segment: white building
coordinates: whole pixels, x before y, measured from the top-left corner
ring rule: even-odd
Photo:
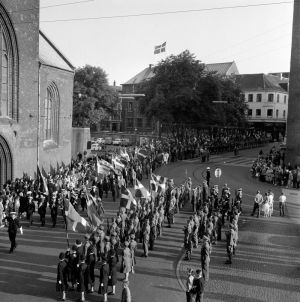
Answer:
[[[277,76],[264,74],[244,74],[237,76],[238,80],[240,83],[244,101],[248,104],[248,109],[247,114],[249,123],[258,128],[264,129],[271,133],[274,137],[278,138],[279,133],[284,136],[285,132],[288,106],[288,79],[282,78]]]

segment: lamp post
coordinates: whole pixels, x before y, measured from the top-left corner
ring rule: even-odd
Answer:
[[[134,129],[135,133],[135,145],[137,145],[137,128]]]

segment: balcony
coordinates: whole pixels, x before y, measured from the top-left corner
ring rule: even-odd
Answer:
[[[263,116],[247,116],[247,120],[250,122],[259,122],[276,123],[286,123],[286,118],[279,118]]]

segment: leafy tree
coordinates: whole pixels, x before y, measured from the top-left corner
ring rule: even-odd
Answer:
[[[150,80],[143,83],[140,87],[140,92],[144,92],[146,96],[144,101],[141,103],[143,112],[149,116],[154,117],[161,122],[166,123],[188,124],[200,126],[215,125],[227,125],[238,126],[244,123],[245,119],[244,114],[246,108],[243,102],[240,102],[240,90],[234,79],[228,78],[223,78],[205,70],[205,65],[195,58],[196,57],[187,50],[177,56],[172,55],[159,63],[154,69],[154,75]],[[215,101],[225,101],[229,104],[216,104]]]
[[[75,71],[74,82],[73,105],[73,126],[78,127],[90,127],[91,124],[96,124],[108,116],[117,101],[117,96],[115,92],[108,84],[107,76],[101,67],[95,67],[88,65],[85,66]]]

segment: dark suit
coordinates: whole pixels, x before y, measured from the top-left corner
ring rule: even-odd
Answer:
[[[10,253],[12,253],[14,249],[15,249],[17,245],[16,241],[17,229],[20,228],[19,220],[17,218],[13,219],[11,218],[13,217],[8,217],[4,218],[8,221],[8,230],[9,238],[11,242]]]
[[[61,261],[60,260],[57,266],[57,290],[62,291],[66,291],[68,287],[67,278],[67,264],[64,260]],[[61,284],[58,282],[61,281]]]
[[[201,302],[205,301],[203,299],[204,291],[205,281],[203,277],[199,277],[201,278],[194,278],[193,285],[194,291],[196,295],[195,300],[195,302]]]

